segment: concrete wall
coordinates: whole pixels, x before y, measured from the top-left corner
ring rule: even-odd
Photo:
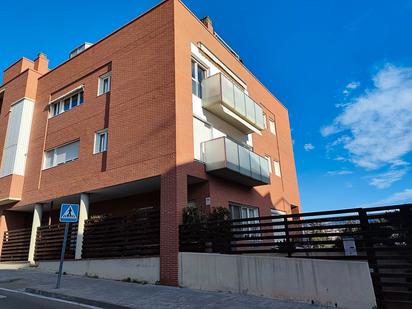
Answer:
[[[0,270],[16,270],[20,269],[29,268],[30,266],[30,264],[26,262],[1,262],[0,265]]]
[[[63,271],[72,275],[81,275],[96,276],[100,278],[119,280],[127,279],[128,278],[142,282],[155,283],[159,280],[159,267],[160,262],[158,257],[153,257],[149,258],[121,259],[84,260],[65,261]],[[45,261],[38,263],[40,271],[50,272],[54,273],[58,271],[59,263],[58,261]]]
[[[275,298],[308,302],[341,308],[362,309],[372,308],[376,305],[374,292],[367,262],[319,260],[257,256],[208,254],[200,253],[179,253],[179,282],[181,286],[212,291],[226,291]]]

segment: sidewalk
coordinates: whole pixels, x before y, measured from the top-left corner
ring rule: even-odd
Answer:
[[[146,285],[101,279],[97,279],[64,275],[62,279],[62,286],[58,291],[54,288],[56,283],[57,275],[40,272],[34,269],[26,269],[22,270],[0,270],[0,288],[33,292],[33,290],[44,295],[59,298],[81,302],[88,300],[84,303],[106,308],[120,308],[119,306],[143,309],[148,308],[226,308],[241,309],[252,308],[257,309],[261,308],[286,309],[320,309],[325,307],[307,304],[276,300],[244,295],[203,291],[154,285]],[[113,307],[108,304],[119,305]]]

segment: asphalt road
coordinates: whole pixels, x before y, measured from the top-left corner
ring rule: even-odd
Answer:
[[[0,288],[0,308],[3,309],[53,309],[74,309],[95,308],[99,308],[91,306],[79,304],[63,301],[50,298],[42,297],[22,292],[16,292],[6,291]]]

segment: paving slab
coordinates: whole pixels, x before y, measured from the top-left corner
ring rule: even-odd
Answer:
[[[145,284],[131,283],[111,280],[65,275],[62,278],[61,289],[55,289],[57,275],[41,272],[35,269],[23,269],[19,270],[0,270],[0,287],[10,289],[25,291],[97,306],[104,308],[119,308],[123,307],[144,309],[149,308],[179,308],[183,309],[204,308],[247,309],[245,308],[264,309],[314,309],[331,308],[322,306],[296,302],[271,299],[253,296],[222,292],[212,292],[182,288]]]

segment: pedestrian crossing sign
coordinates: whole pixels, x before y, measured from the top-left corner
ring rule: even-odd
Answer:
[[[77,204],[61,204],[60,213],[60,222],[65,223],[69,223],[78,222],[79,209],[79,205]]]

